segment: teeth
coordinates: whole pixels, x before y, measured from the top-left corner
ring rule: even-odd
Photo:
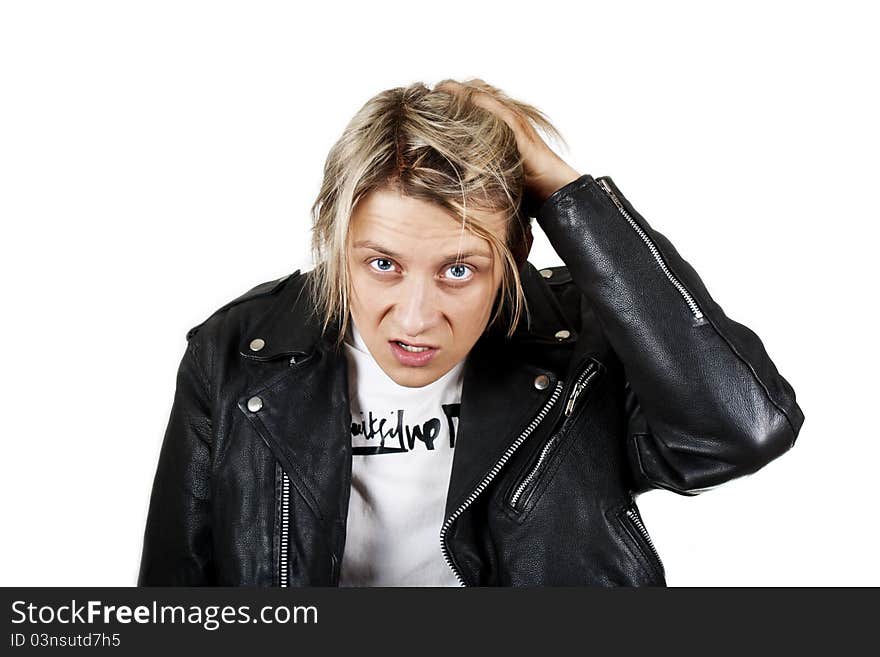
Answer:
[[[415,352],[415,353],[427,351],[430,347],[416,347],[404,344],[398,341],[397,344],[401,346],[405,350],[411,352]]]

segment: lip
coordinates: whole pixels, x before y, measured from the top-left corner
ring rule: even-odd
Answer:
[[[426,346],[430,348],[426,351],[418,353],[408,352],[398,345],[396,340],[390,340],[389,343],[391,351],[401,364],[405,366],[417,367],[424,366],[433,359],[439,349],[430,345],[419,345],[415,344],[410,346]]]

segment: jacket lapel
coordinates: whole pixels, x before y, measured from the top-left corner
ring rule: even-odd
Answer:
[[[348,407],[347,374],[344,358],[329,359],[321,351],[299,365],[289,366],[283,374],[252,390],[238,400],[239,407],[277,458],[290,478],[293,486],[305,500],[318,519],[329,531],[342,512],[339,503],[348,496],[342,495],[351,465],[350,434],[350,417]],[[251,410],[248,402],[259,397],[259,409]]]
[[[476,492],[481,481],[488,476],[510,447],[553,395],[559,376],[555,370],[526,363],[514,349],[496,340],[482,338],[471,351],[465,364],[459,425],[446,504],[445,517],[449,517]],[[547,385],[536,386],[536,378],[547,376]]]
[[[350,420],[346,361],[342,354],[334,355],[332,345],[338,330],[338,322],[331,325],[324,337],[306,286],[307,273],[287,284],[281,291],[278,299],[242,339],[239,349],[241,357],[258,363],[266,373],[236,401],[239,408],[278,460],[290,480],[291,486],[306,503],[321,525],[330,545],[337,549],[344,535],[351,467]],[[263,342],[254,349],[253,341],[258,338]]]

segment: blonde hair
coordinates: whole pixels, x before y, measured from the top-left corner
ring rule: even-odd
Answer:
[[[475,104],[471,98],[477,90],[485,93],[564,144],[564,138],[539,109],[508,97],[504,92],[476,78],[458,83],[465,87],[456,93],[430,89],[421,82],[382,91],[367,101],[351,120],[326,158],[322,187],[312,207],[312,256],[315,266],[310,288],[315,309],[322,321],[322,335],[334,320],[341,322],[337,345],[342,343],[348,323],[350,280],[347,262],[347,244],[351,215],[358,201],[375,189],[392,188],[407,196],[433,203],[461,218],[463,228],[488,241],[493,253],[502,263],[501,300],[489,322],[491,327],[508,305],[512,307],[507,333],[511,337],[524,310],[528,314],[514,251],[522,252],[531,221],[521,206],[524,199],[524,169],[513,131],[499,116]],[[497,212],[504,211],[508,218],[506,240],[501,240],[469,212],[467,208]]]

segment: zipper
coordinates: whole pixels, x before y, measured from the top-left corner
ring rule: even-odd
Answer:
[[[586,388],[597,373],[595,361],[591,361],[578,377],[567,400],[564,410],[565,421],[559,431],[552,435],[543,447],[536,462],[528,474],[515,489],[508,502],[513,509],[518,510],[517,505],[521,498],[523,493],[534,482],[544,466],[554,446],[560,442],[560,438],[568,427],[570,417],[577,399],[582,392]]]
[[[570,416],[577,398],[590,382],[597,372],[596,363],[592,360],[580,375],[577,380],[570,395],[564,411],[566,417]]]
[[[467,586],[462,574],[458,571],[453,562],[446,541],[446,534],[451,525],[491,482],[515,451],[536,428],[554,405],[559,397],[563,386],[562,382],[557,381],[555,388],[550,398],[528,425],[517,438],[508,448],[499,460],[463,503],[446,519],[440,531],[441,547],[443,556],[449,567],[462,586]]]
[[[280,587],[289,587],[290,574],[289,569],[289,542],[290,492],[290,479],[286,471],[281,467],[282,482],[280,503],[281,509],[281,523],[279,545],[279,575],[278,579]],[[298,365],[296,353],[289,358],[289,366]],[[263,439],[267,446],[272,449],[265,437]]]
[[[289,541],[289,513],[290,481],[286,472],[282,468],[281,509],[281,526],[279,546],[280,557],[279,562],[279,587],[289,587],[288,549]]]
[[[633,524],[644,539],[645,543],[647,544],[660,567],[661,574],[665,572],[663,564],[659,554],[637,510],[634,501],[626,509],[626,515]]]
[[[282,482],[280,502],[281,510],[281,521],[279,547],[279,575],[278,579],[280,587],[289,587],[289,520],[290,498],[290,478],[282,468]],[[337,576],[339,568],[337,556],[331,552],[330,561],[331,566],[330,579],[331,583],[338,585]]]
[[[668,279],[679,292],[687,304],[696,319],[702,319],[704,315],[693,297],[669,269],[658,249],[651,239],[625,208],[605,179],[597,179],[596,181],[613,202],[621,214],[628,222],[648,247],[655,260]]]

